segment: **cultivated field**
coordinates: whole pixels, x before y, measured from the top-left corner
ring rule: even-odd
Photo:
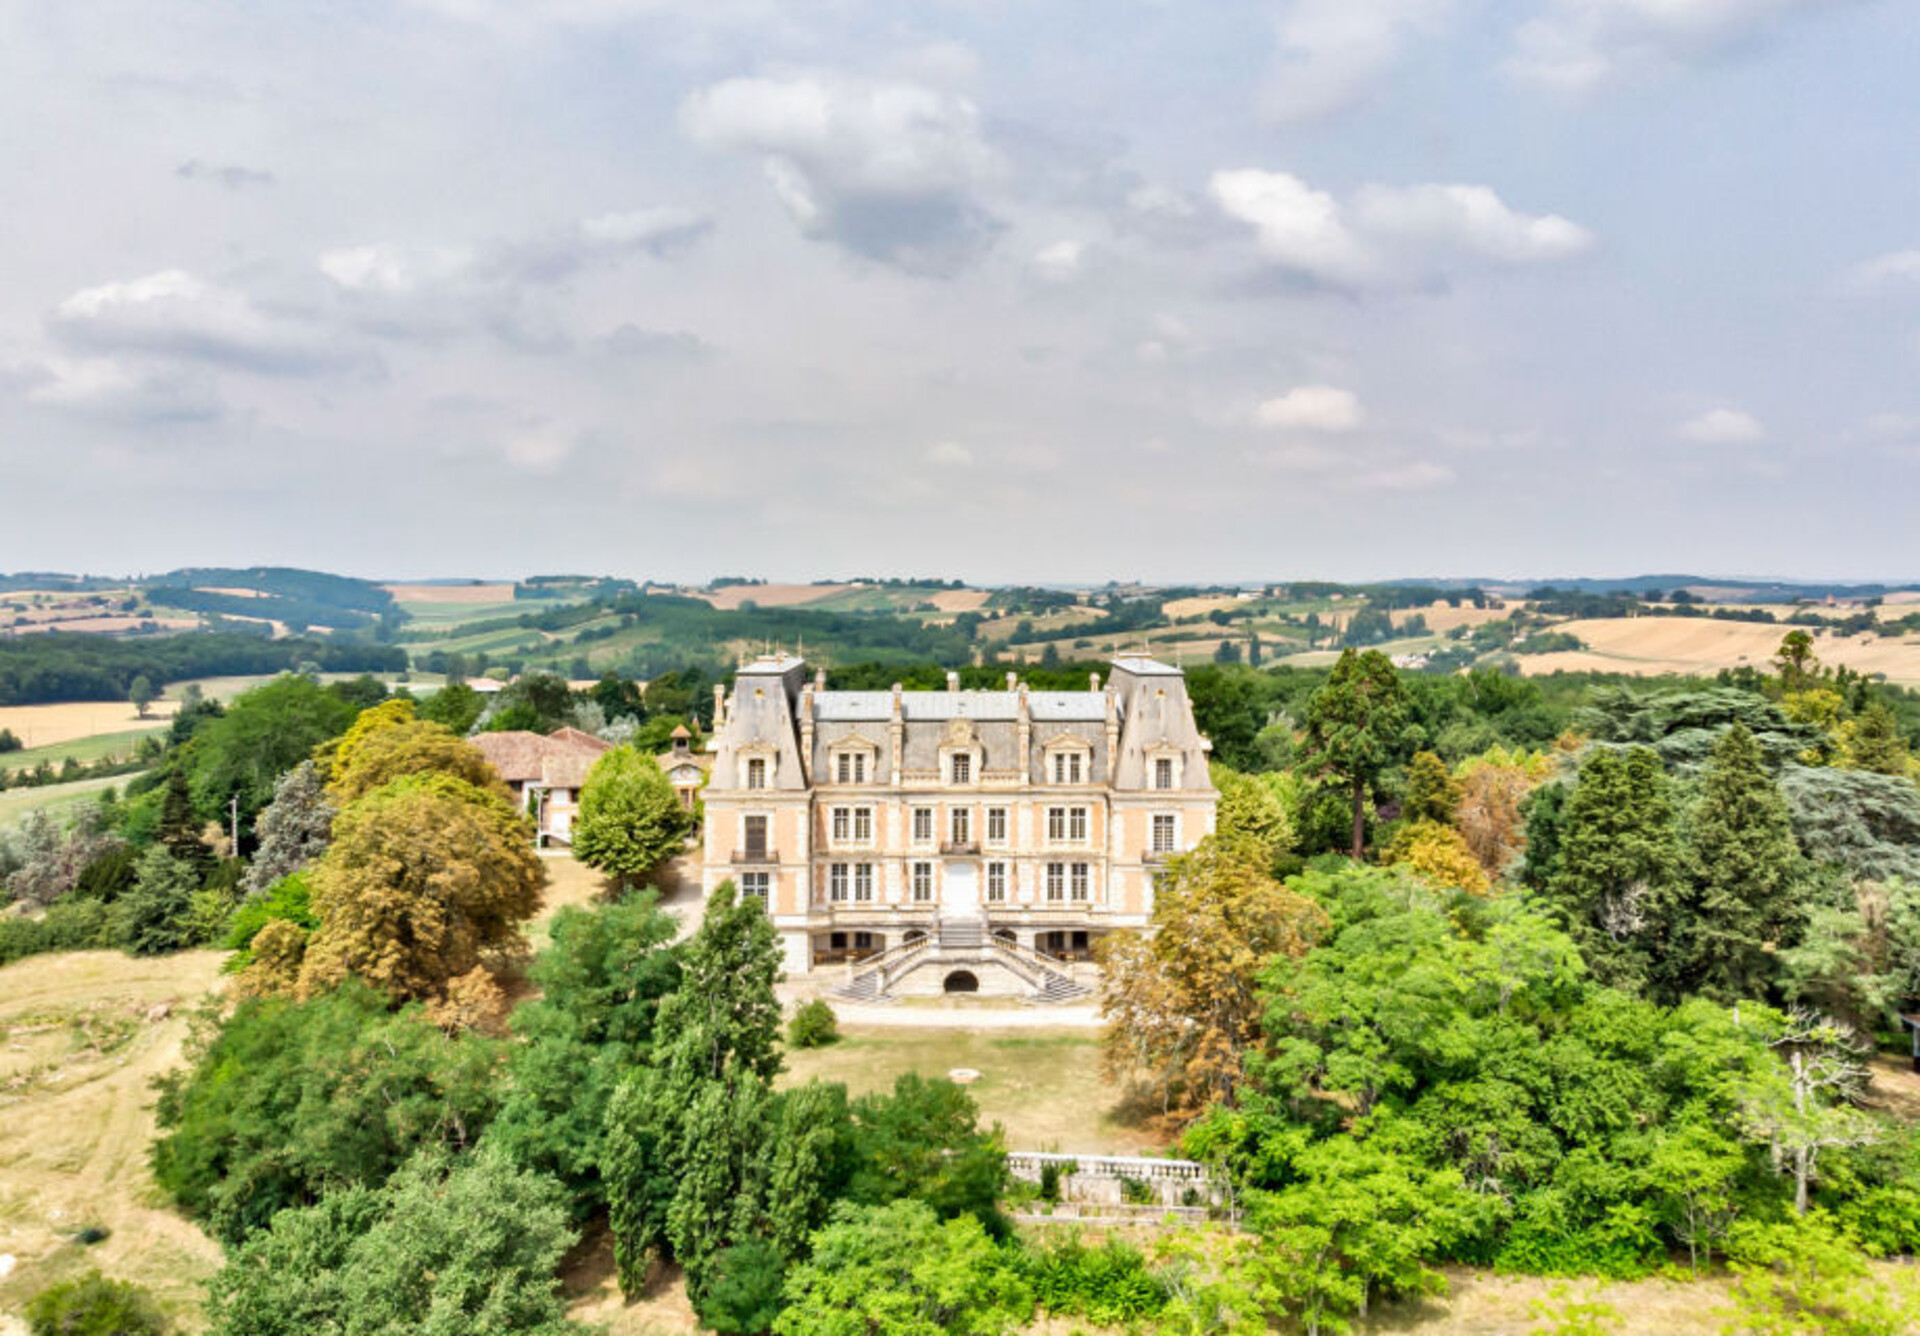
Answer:
[[[167,697],[156,701],[150,707],[150,719],[141,720],[133,706],[126,701],[86,702],[64,702],[49,704],[0,706],[0,728],[12,730],[26,748],[48,747],[98,735],[148,731],[164,728],[177,705],[178,685],[167,686]],[[0,766],[12,767],[15,758],[0,754]]]
[[[746,601],[764,608],[795,606],[810,604],[859,587],[848,584],[770,584],[760,585],[731,585],[712,592],[695,594],[716,608],[727,611],[736,610]]]
[[[1395,626],[1399,627],[1416,615],[1424,618],[1429,629],[1437,633],[1443,633],[1460,626],[1473,627],[1509,616],[1512,610],[1508,605],[1497,603],[1489,608],[1476,608],[1468,604],[1455,607],[1443,602],[1436,602],[1425,607],[1390,611],[1389,616]]]
[[[1203,595],[1173,600],[1163,604],[1164,615],[1171,619],[1205,615],[1218,610],[1232,609],[1253,596],[1237,594]]]
[[[1643,675],[1681,674],[1702,675],[1737,666],[1767,667],[1789,627],[1777,624],[1735,622],[1703,618],[1643,618],[1583,619],[1557,624],[1550,629],[1575,634],[1588,649],[1519,657],[1522,672],[1535,676],[1558,671],[1607,671]],[[1845,665],[1865,674],[1884,674],[1890,682],[1920,685],[1920,637],[1889,638],[1873,635],[1843,637],[1816,631],[1814,651],[1827,666]]]
[[[510,603],[514,601],[514,585],[510,583],[494,584],[392,584],[381,586],[400,603],[439,604]]]
[[[116,776],[96,777],[43,786],[11,788],[0,792],[0,831],[9,828],[24,820],[31,811],[44,809],[51,815],[58,815],[82,802],[96,800],[108,788],[125,785],[134,777],[131,773]]]

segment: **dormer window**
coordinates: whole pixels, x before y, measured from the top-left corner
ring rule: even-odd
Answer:
[[[877,753],[871,741],[857,737],[850,737],[834,744],[829,749],[828,773],[833,783],[844,785],[866,785],[877,769]]]
[[[766,774],[767,766],[764,758],[754,757],[746,761],[746,780],[745,787],[751,790],[765,789],[766,785]]]
[[[1171,790],[1175,784],[1173,759],[1169,757],[1155,758],[1153,769],[1153,788],[1160,790]]]
[[[951,757],[951,783],[955,785],[966,785],[971,783],[972,759],[971,754],[957,753]]]
[[[1074,749],[1054,751],[1051,756],[1052,780],[1053,784],[1076,785],[1085,782],[1090,766],[1090,759],[1085,751]]]

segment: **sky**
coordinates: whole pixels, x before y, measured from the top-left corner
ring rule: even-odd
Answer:
[[[579,572],[668,580],[936,575],[984,583],[1591,575],[1662,571],[1870,580],[1920,576],[1920,5],[1910,0],[1021,0],[402,0],[0,1],[0,568],[138,574],[189,564],[292,564],[388,579]]]

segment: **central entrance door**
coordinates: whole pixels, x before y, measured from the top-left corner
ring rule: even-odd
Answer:
[[[943,914],[960,917],[977,914],[980,905],[976,865],[970,862],[950,862],[945,865],[944,883],[941,907]]]

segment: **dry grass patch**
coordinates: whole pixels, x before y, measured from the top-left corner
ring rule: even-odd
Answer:
[[[220,1249],[197,1228],[160,1204],[148,1170],[147,1151],[154,1132],[152,1079],[180,1062],[188,1014],[218,981],[219,952],[201,951],[143,960],[104,951],[34,957],[0,969],[0,1074],[0,1253],[13,1254],[17,1265],[0,1282],[0,1311],[15,1311],[46,1286],[90,1268],[149,1286],[189,1330],[197,1329],[202,1280],[219,1266]],[[110,1231],[104,1242],[84,1248],[72,1236],[90,1226]]]
[[[515,586],[509,582],[492,584],[450,585],[424,584],[389,584],[380,586],[401,603],[446,604],[488,604],[513,602]]]
[[[1781,624],[1747,623],[1704,618],[1639,617],[1573,620],[1551,628],[1577,636],[1589,649],[1520,657],[1521,671],[1535,676],[1558,671],[1607,671],[1641,675],[1704,675],[1741,665],[1766,668],[1790,627]],[[1847,666],[1866,674],[1880,673],[1897,683],[1920,683],[1920,637],[1884,638],[1874,634],[1844,637],[1816,631],[1814,651],[1827,666]]]
[[[986,604],[991,596],[990,591],[974,589],[943,590],[933,594],[929,600],[939,611],[954,614],[979,610]]]
[[[1497,602],[1487,608],[1477,608],[1467,604],[1456,607],[1443,602],[1436,602],[1423,608],[1393,610],[1388,614],[1394,626],[1399,628],[1416,615],[1424,618],[1429,630],[1436,633],[1444,633],[1461,626],[1474,627],[1508,617],[1512,610],[1506,604]]]

